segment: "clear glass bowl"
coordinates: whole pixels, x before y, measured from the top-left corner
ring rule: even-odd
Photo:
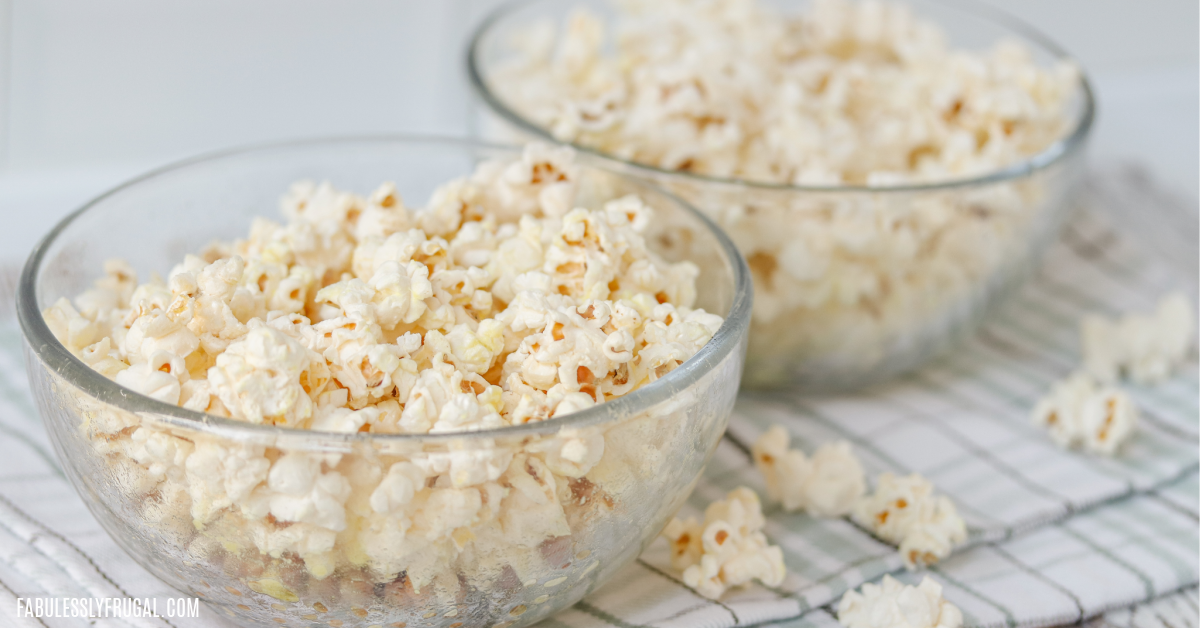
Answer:
[[[255,215],[274,215],[279,195],[296,179],[328,180],[343,188],[365,192],[392,180],[406,199],[425,199],[436,185],[470,172],[479,159],[516,154],[513,150],[454,140],[379,137],[299,142],[233,151],[169,166],[114,189],[67,217],[37,246],[24,268],[17,301],[32,389],[65,473],[97,519],[127,553],[159,578],[248,626],[298,625],[526,626],[580,600],[639,554],[684,501],[724,431],[734,403],[746,345],[752,295],[748,270],[729,239],[706,218],[675,198],[622,175],[585,164],[581,198],[599,201],[633,190],[657,211],[650,241],[668,258],[697,252],[699,305],[727,319],[701,352],[664,377],[624,397],[562,418],[494,430],[432,435],[335,434],[256,425],[186,410],[126,390],[87,367],[54,338],[40,312],[61,297],[74,297],[91,284],[108,258],[125,257],[142,275],[169,270],[178,259],[213,240],[245,236]],[[533,487],[511,488],[498,504],[496,494],[478,493],[476,522],[431,539],[415,514],[407,534],[397,520],[377,520],[363,503],[393,463],[439,457],[453,465],[462,456],[504,461],[525,455]],[[349,479],[348,532],[282,551],[297,528],[226,505],[265,476],[284,454],[317,457]],[[574,438],[604,450],[596,466],[580,477],[545,463]],[[170,465],[147,465],[128,453],[132,442],[174,452]],[[411,499],[432,505],[436,487],[424,486]],[[188,491],[189,483],[202,483],[203,492]]]
[[[1033,269],[1042,252],[1055,236],[1079,187],[1095,104],[1084,77],[1064,136],[1037,155],[985,176],[933,184],[881,187],[849,186],[798,186],[725,179],[664,169],[625,160],[574,143],[576,150],[605,159],[613,168],[657,184],[701,209],[726,230],[749,262],[755,286],[755,304],[743,384],[750,387],[788,386],[809,390],[851,389],[888,378],[918,365],[977,326],[984,313]],[[491,77],[514,53],[513,43],[521,31],[538,22],[562,25],[570,12],[581,5],[611,26],[617,12],[611,0],[527,0],[506,4],[483,21],[473,37],[466,58],[473,90],[482,102],[475,120],[477,134],[488,139],[510,141],[530,137],[554,140],[549,132],[502,98]],[[981,49],[1007,39],[1024,43],[1041,66],[1070,58],[1052,42],[1025,24],[984,6],[928,0],[903,0],[919,16],[940,24],[954,48]],[[829,270],[815,277],[791,277],[778,262],[798,240],[807,244],[799,250],[827,261]],[[831,217],[848,217],[868,224],[874,239],[843,245],[832,234]],[[761,0],[790,14],[809,4],[796,0]],[[893,224],[913,226],[908,232],[888,233]]]

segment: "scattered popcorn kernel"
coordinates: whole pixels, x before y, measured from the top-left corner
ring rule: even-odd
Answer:
[[[1088,452],[1110,456],[1115,454],[1123,443],[1133,436],[1136,431],[1139,413],[1137,408],[1128,394],[1114,387],[1098,385],[1089,372],[1079,372],[1055,384],[1048,395],[1038,402],[1031,414],[1032,423],[1045,429],[1056,444],[1065,448],[1081,448]]]
[[[1159,383],[1169,378],[1187,359],[1195,337],[1194,311],[1186,295],[1180,291],[1164,296],[1153,313],[1130,313],[1115,321],[1093,314],[1083,317],[1080,330],[1084,367],[1088,373],[1101,382],[1111,383],[1123,375],[1138,383],[1145,384]]]
[[[1080,425],[1082,429],[1083,446],[1087,451],[1112,456],[1119,446],[1135,432],[1138,420],[1138,410],[1129,396],[1125,392],[1112,388],[1103,388],[1090,397],[1080,411]]]
[[[811,515],[821,517],[837,517],[849,514],[865,489],[864,474],[861,465],[853,453],[849,443],[842,441],[822,445],[810,460],[800,450],[788,449],[789,437],[784,426],[774,425],[757,440],[751,449],[756,465],[765,478],[769,499],[780,501],[786,511],[806,510]]]
[[[693,518],[682,520],[678,518],[673,518],[664,530],[663,535],[669,542],[671,549],[671,560],[673,568],[682,572],[688,568],[699,563],[703,554],[703,550],[701,537],[704,531],[700,523]]]
[[[1044,428],[1056,444],[1064,448],[1076,445],[1082,435],[1081,411],[1087,400],[1096,393],[1096,384],[1087,373],[1075,373],[1066,379],[1054,384],[1049,394],[1039,401],[1033,410],[1031,416],[1033,424]]]
[[[780,502],[786,511],[796,511],[805,507],[804,480],[810,474],[812,465],[802,451],[788,448],[790,438],[786,428],[780,425],[774,425],[761,435],[751,449],[757,467],[764,478],[769,499]]]
[[[865,491],[864,473],[860,463],[854,455],[848,442],[840,441],[832,443],[827,443],[819,447],[811,459],[811,471],[804,481],[805,497],[805,508],[810,514],[820,517],[838,517],[850,514],[855,504]]]
[[[746,585],[755,579],[772,588],[781,585],[786,572],[780,547],[770,545],[762,531],[765,522],[758,497],[751,489],[741,487],[730,492],[726,499],[713,502],[706,510],[703,524],[691,518],[685,520],[673,519],[662,533],[670,543],[672,566],[681,571],[684,583],[706,597],[717,600],[728,588]]]
[[[929,566],[950,555],[954,547],[966,541],[966,528],[952,501],[946,497],[934,495],[932,483],[917,474],[898,477],[888,471],[879,476],[875,492],[859,499],[854,508],[853,519],[881,539],[899,546],[906,568],[913,569]]]
[[[838,604],[838,621],[848,628],[958,628],[963,625],[962,611],[942,598],[942,587],[926,575],[918,586],[904,585],[889,575],[885,575],[879,585],[868,583],[864,584],[860,591],[847,591]]]

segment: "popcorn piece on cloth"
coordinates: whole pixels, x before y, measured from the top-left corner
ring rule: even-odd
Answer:
[[[966,528],[952,501],[948,497],[935,495],[931,483],[916,473],[900,477],[885,471],[879,477],[875,492],[862,498],[856,503],[852,517],[855,522],[867,528],[878,537],[888,542],[898,545],[906,567],[911,570],[931,565],[949,556],[953,548],[966,540]]]
[[[864,473],[860,463],[854,455],[848,442],[842,441],[822,445],[810,460],[800,450],[788,449],[789,435],[783,426],[775,425],[761,435],[751,449],[757,467],[764,477],[769,498],[781,502],[786,511],[805,510],[815,517],[837,517],[849,514],[865,490]]]
[[[880,585],[865,583],[860,592],[852,591],[845,593],[838,605],[838,621],[848,628],[961,628],[964,617],[959,609],[942,598],[942,587],[926,575],[918,586],[904,585],[889,575],[885,575]]]
[[[1111,383],[1123,374],[1138,383],[1151,384],[1164,381],[1185,362],[1195,339],[1195,314],[1187,296],[1181,292],[1174,292],[1162,298],[1154,312],[1143,314],[1128,314],[1115,321],[1093,314],[1083,318],[1080,330],[1084,369],[1100,382]]]
[[[773,425],[757,439],[752,448],[752,453],[756,466],[764,478],[769,499],[781,502],[786,511],[801,510],[805,504],[805,496],[803,492],[803,481],[809,474],[812,466],[807,457],[801,450],[788,448],[790,437],[786,429],[780,425]]]
[[[780,586],[786,573],[781,548],[770,545],[762,531],[765,522],[758,497],[750,488],[741,487],[730,492],[726,499],[713,502],[706,510],[703,525],[694,518],[672,520],[663,532],[671,547],[673,567],[683,571],[684,583],[706,597],[717,600],[728,588],[746,585],[755,579],[768,586]]]
[[[1109,456],[1114,455],[1125,441],[1132,437],[1136,431],[1139,415],[1138,409],[1127,393],[1115,387],[1098,385],[1087,372],[1079,372],[1054,385],[1050,393],[1038,402],[1031,414],[1032,423],[1045,429],[1055,443],[1064,448],[1080,448],[1089,452]]]

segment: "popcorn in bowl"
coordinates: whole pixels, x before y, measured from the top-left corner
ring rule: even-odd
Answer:
[[[1076,64],[1034,38],[937,3],[919,7],[944,25],[917,16],[906,4],[820,0],[798,9],[741,0],[591,1],[575,3],[568,16],[545,0],[498,12],[476,36],[469,58],[477,90],[490,109],[484,127],[495,136],[548,136],[621,163],[627,170],[662,185],[705,211],[727,231],[751,264],[756,294],[746,381],[753,386],[797,382],[814,387],[851,387],[911,367],[973,321],[987,300],[1021,275],[1055,229],[1079,173],[1079,148],[1091,122],[1091,99]],[[957,48],[958,29],[987,42],[985,51]]]
[[[574,160],[572,150],[530,146],[520,155],[459,144],[407,140],[385,149],[392,161],[481,156],[472,174],[439,186],[424,208],[408,208],[390,183],[363,197],[325,184],[296,183],[281,200],[286,224],[255,218],[245,239],[219,241],[180,262],[168,275],[139,282],[132,265],[115,261],[76,299],[53,298],[41,313],[23,306],[25,329],[59,340],[31,342],[32,377],[65,466],[108,531],[154,574],[244,621],[261,625],[309,621],[364,625],[431,621],[527,625],[571,603],[614,573],[656,536],[683,500],[724,429],[736,390],[749,305],[748,285],[738,286],[738,257],[703,220],[661,194]],[[379,149],[350,142],[262,150],[337,171],[338,153]],[[673,237],[708,239],[717,255],[691,263],[658,243]],[[275,163],[252,151],[211,161],[250,159],[245,179]],[[35,252],[53,268],[78,247]],[[190,181],[190,164],[169,175]]]
[[[663,376],[696,353],[722,325],[723,318],[692,307],[698,270],[691,262],[667,263],[646,248],[642,232],[653,211],[634,195],[616,199],[595,210],[572,208],[575,175],[571,150],[531,145],[517,163],[481,165],[472,180],[453,182],[437,191],[430,207],[409,211],[387,183],[366,198],[311,182],[296,183],[283,199],[286,226],[258,219],[248,240],[214,244],[200,256],[190,255],[169,274],[169,279],[138,284],[127,296],[113,287],[132,280],[128,267],[114,261],[107,276],[79,298],[81,313],[64,297],[44,313],[59,340],[78,347],[81,335],[71,327],[92,327],[85,337],[96,340],[77,351],[110,372],[118,383],[159,400],[248,422],[336,432],[439,433],[495,428],[567,414],[622,395]],[[484,216],[488,194],[511,216]]]

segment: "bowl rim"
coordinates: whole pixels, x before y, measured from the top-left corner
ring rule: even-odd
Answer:
[[[578,163],[619,176],[678,205],[712,233],[729,260],[734,290],[727,316],[710,341],[685,362],[665,376],[623,396],[559,418],[483,430],[423,434],[345,433],[258,424],[192,410],[134,392],[101,375],[73,354],[52,334],[37,304],[37,279],[50,247],[79,218],[112,197],[144,183],[213,162],[284,150],[360,144],[432,145],[469,151],[520,154],[520,146],[425,134],[374,134],[366,135],[328,136],[260,143],[209,152],[170,163],[123,182],[94,197],[59,221],[35,246],[21,271],[16,298],[16,309],[30,363],[33,357],[91,398],[178,428],[199,430],[235,439],[261,437],[309,440],[317,438],[326,443],[369,442],[440,442],[553,434],[567,428],[581,428],[637,416],[645,410],[667,402],[722,364],[732,351],[744,351],[744,340],[750,324],[752,289],[749,268],[731,240],[711,219],[677,196],[661,188],[612,169],[607,164],[584,155],[577,156]]]
[[[676,179],[713,185],[741,187],[764,191],[874,193],[936,191],[993,184],[1022,178],[1049,167],[1082,149],[1090,135],[1095,120],[1096,106],[1093,88],[1082,65],[1048,36],[1026,22],[1000,9],[975,0],[924,0],[995,24],[1042,48],[1061,61],[1073,61],[1078,69],[1082,110],[1073,128],[1040,152],[1002,168],[979,175],[924,183],[909,183],[872,186],[861,184],[803,185],[707,175],[671,169],[622,158],[574,141],[564,142],[508,106],[489,88],[482,69],[482,41],[496,25],[508,15],[527,5],[548,0],[511,0],[491,11],[476,27],[470,38],[465,57],[466,72],[473,93],[487,105],[488,109],[519,129],[531,134],[538,139],[572,147],[578,152],[609,161],[623,169],[637,173],[644,177]]]

